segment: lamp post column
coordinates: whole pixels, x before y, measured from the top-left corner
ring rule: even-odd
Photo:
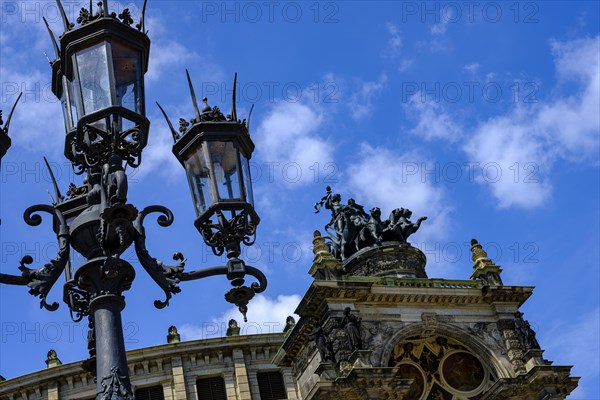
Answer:
[[[97,390],[97,400],[129,399],[133,398],[127,364],[122,325],[121,312],[125,308],[125,303],[122,293],[130,287],[135,275],[133,267],[127,262],[119,258],[107,257],[99,257],[88,261],[78,269],[75,278],[80,289],[87,290],[90,294],[89,312],[93,319],[93,332],[90,339],[95,341]]]
[[[110,294],[100,296],[93,300],[90,306],[94,316],[96,341],[97,395],[97,400],[109,400],[114,398],[123,399],[133,399],[125,352],[124,339],[122,327],[121,312],[125,305],[122,297]]]

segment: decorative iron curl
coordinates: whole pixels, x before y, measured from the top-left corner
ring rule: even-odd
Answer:
[[[265,291],[267,287],[267,279],[265,275],[258,269],[254,267],[250,266],[246,266],[246,273],[256,278],[259,282],[252,282],[251,287],[255,293],[261,293]]]
[[[65,268],[69,260],[70,246],[69,228],[63,215],[60,211],[49,205],[35,205],[28,208],[24,213],[24,219],[27,224],[31,226],[38,226],[42,221],[41,216],[36,212],[45,212],[53,215],[53,222],[58,223],[58,229],[57,238],[59,246],[57,257],[38,269],[31,269],[25,266],[33,263],[33,259],[30,255],[25,256],[21,259],[19,268],[23,277],[30,280],[27,286],[30,288],[29,293],[41,299],[40,307],[50,311],[56,311],[60,305],[56,302],[49,304],[45,301],[51,289]]]
[[[221,256],[225,251],[226,247],[232,243],[242,243],[248,246],[254,244],[256,237],[256,224],[250,221],[249,215],[246,210],[242,210],[232,218],[227,220],[220,210],[216,212],[218,223],[213,223],[210,220],[202,224],[200,231],[205,242],[212,250],[216,256]]]
[[[160,261],[150,256],[145,244],[146,239],[145,230],[143,223],[146,216],[151,213],[158,212],[162,214],[157,218],[157,223],[163,227],[167,227],[171,225],[174,219],[172,213],[168,208],[158,205],[154,205],[145,208],[139,212],[134,224],[136,233],[134,241],[136,253],[142,266],[159,287],[165,292],[165,301],[155,300],[154,305],[156,308],[161,309],[167,306],[173,294],[178,294],[181,290],[178,286],[183,272],[186,260],[180,252],[173,253],[173,260],[180,262],[176,265],[172,266],[166,266]]]

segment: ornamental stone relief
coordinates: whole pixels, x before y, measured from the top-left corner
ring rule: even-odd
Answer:
[[[418,400],[477,400],[495,381],[495,377],[484,365],[478,357],[456,341],[442,336],[412,336],[397,343],[387,366],[398,368],[398,375],[400,379],[408,379],[412,380],[407,398]]]

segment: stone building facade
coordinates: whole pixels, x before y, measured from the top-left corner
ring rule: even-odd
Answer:
[[[566,398],[577,385],[578,378],[570,376],[570,366],[556,366],[546,360],[531,328],[518,308],[532,295],[533,287],[504,285],[500,267],[494,264],[476,240],[472,240],[473,270],[471,278],[464,280],[429,279],[425,271],[426,258],[422,252],[406,243],[385,242],[362,249],[343,261],[333,255],[319,231],[314,236],[314,259],[309,272],[315,278],[295,311],[301,318],[296,322],[289,317],[284,333],[240,336],[236,324],[231,325],[226,337],[180,343],[175,326],[169,330],[168,344],[129,351],[127,357],[133,386],[138,400],[190,400],[221,399],[252,400],[290,399],[297,400],[407,399],[412,400],[556,400]],[[61,365],[55,353],[49,353],[47,370],[0,382],[0,400],[27,400],[92,399],[96,395],[93,377],[82,370],[80,363]]]
[[[279,394],[282,388],[287,399],[299,399],[291,368],[280,368],[271,362],[283,342],[284,334],[235,335],[219,338],[181,342],[172,338],[168,344],[128,351],[127,356],[133,389],[138,399],[190,400],[203,398],[199,394],[203,381],[212,385],[215,398],[243,400],[259,399],[261,394],[258,380],[265,374],[281,386],[277,388]],[[59,361],[49,362],[49,368],[44,370],[5,381],[0,383],[0,400],[32,400],[95,399],[96,387],[93,377],[82,369],[81,362],[60,365]],[[223,394],[227,397],[217,397]]]

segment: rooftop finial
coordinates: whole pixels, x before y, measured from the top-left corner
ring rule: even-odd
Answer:
[[[472,279],[481,280],[485,286],[502,286],[503,284],[500,274],[502,270],[499,266],[495,265],[484,250],[482,246],[476,239],[471,239],[471,246],[472,260],[474,261]]]
[[[173,325],[168,328],[167,342],[170,344],[173,343],[179,343],[181,339],[177,329],[174,325]]]
[[[62,363],[58,357],[56,351],[52,349],[47,353],[46,365],[47,363],[47,368],[50,368],[62,365]]]

